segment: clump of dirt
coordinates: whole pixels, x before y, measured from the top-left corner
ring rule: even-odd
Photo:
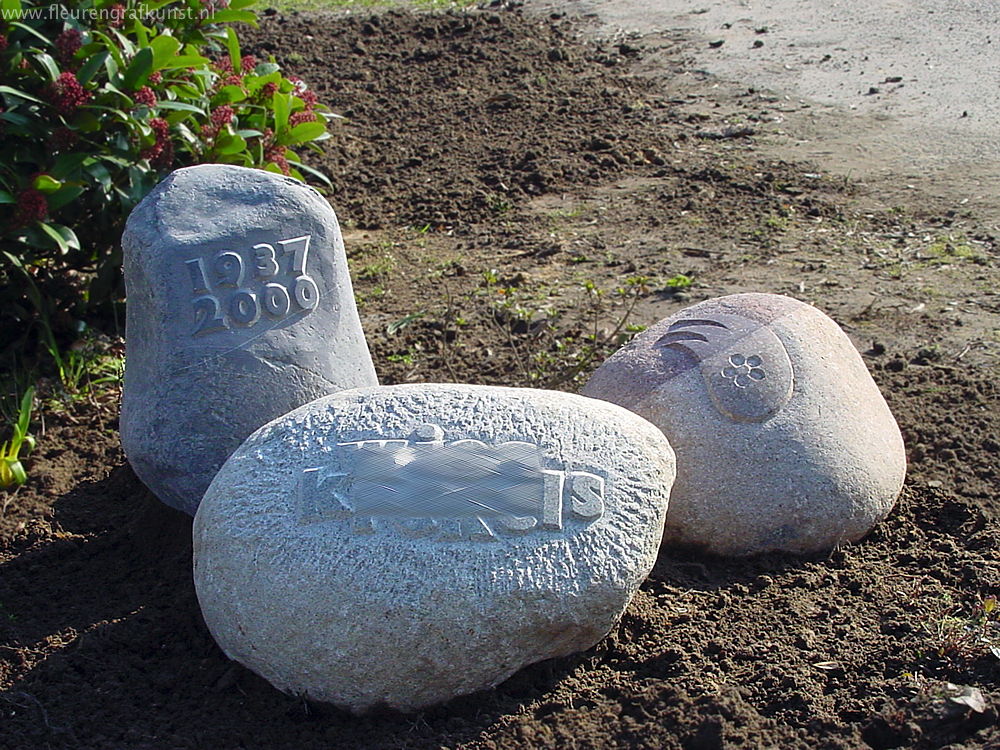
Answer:
[[[614,631],[586,653],[530,666],[497,687],[421,713],[353,716],[280,693],[220,653],[201,620],[191,578],[190,519],[155,501],[123,462],[107,407],[83,405],[48,416],[28,482],[0,512],[0,747],[21,748],[619,747],[970,748],[999,744],[1000,668],[997,613],[987,602],[1000,591],[1000,508],[996,488],[1000,401],[989,334],[998,317],[996,242],[969,216],[922,205],[879,206],[861,189],[799,165],[758,161],[745,141],[699,138],[698,131],[727,125],[695,90],[630,74],[636,47],[577,43],[570,27],[503,12],[465,15],[271,16],[246,43],[259,53],[271,49],[350,117],[315,163],[334,175],[333,205],[350,223],[347,240],[362,318],[383,382],[418,380],[553,386],[573,390],[599,360],[638,329],[700,298],[749,289],[792,293],[829,311],[853,337],[901,425],[909,450],[910,474],[897,508],[865,540],[824,555],[729,561],[666,550]]]

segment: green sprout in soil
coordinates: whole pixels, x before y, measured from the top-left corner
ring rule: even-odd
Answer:
[[[503,214],[509,212],[514,206],[511,200],[501,195],[495,194],[490,194],[485,199],[487,207],[492,211],[498,214]]]
[[[34,449],[36,443],[34,437],[28,433],[34,399],[34,387],[29,387],[20,401],[17,418],[12,427],[12,436],[10,440],[0,445],[0,488],[6,489],[13,486],[22,486],[28,479],[21,460],[22,449],[25,455]]]
[[[685,290],[691,287],[693,280],[688,276],[684,274],[679,274],[672,277],[665,282],[665,287],[670,290],[675,292]]]
[[[1000,607],[996,596],[985,597],[970,607],[955,603],[949,595],[945,595],[936,611],[922,618],[921,625],[935,656],[951,663],[969,663],[989,653],[1000,659]]]
[[[949,236],[939,237],[928,247],[927,253],[930,257],[929,264],[945,264],[966,261],[979,264],[984,264],[988,261],[983,253],[977,250],[962,237]]]
[[[415,361],[415,357],[412,350],[408,350],[404,353],[391,354],[386,356],[387,361],[394,363],[400,363],[411,367]]]

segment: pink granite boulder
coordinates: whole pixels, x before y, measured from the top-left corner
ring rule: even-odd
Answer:
[[[906,464],[901,433],[884,399],[851,341],[836,323],[813,306],[785,296],[766,294],[741,294],[706,300],[658,322],[614,355],[596,371],[581,393],[626,407],[658,426],[668,438],[677,457],[677,474],[664,533],[664,545],[692,546],[719,555],[744,556],[771,551],[816,552],[860,539],[891,510],[903,484]]]

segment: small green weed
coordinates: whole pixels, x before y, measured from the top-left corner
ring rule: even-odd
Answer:
[[[502,195],[494,194],[490,194],[485,199],[486,204],[489,209],[494,212],[500,214],[506,213],[513,209],[514,205],[512,201]]]
[[[1000,659],[1000,610],[996,596],[985,597],[971,606],[964,606],[953,601],[952,597],[946,593],[932,610],[921,618],[921,627],[927,637],[933,654],[948,662],[968,663],[989,652]]]
[[[358,279],[383,280],[388,279],[395,267],[395,259],[390,254],[386,254],[373,260],[365,265],[358,271]]]
[[[562,309],[549,299],[550,290],[543,289],[536,292],[520,286],[525,282],[518,277],[501,281],[497,272],[492,269],[483,273],[485,298],[491,307],[493,320],[503,331],[525,382],[545,388],[554,388],[576,382],[595,361],[609,354],[632,338],[642,327],[630,324],[630,318],[640,298],[648,294],[651,280],[644,276],[629,277],[620,285],[612,289],[601,288],[591,279],[581,279],[579,300],[570,310]],[[612,328],[602,324],[614,313]],[[570,320],[582,321],[568,325]]]
[[[667,280],[664,285],[668,289],[675,292],[685,290],[691,287],[694,281],[688,276],[684,274],[678,274]]]
[[[984,265],[987,261],[985,254],[975,248],[962,237],[949,236],[938,237],[926,250],[929,257],[928,264],[947,264],[965,261]]]
[[[411,367],[415,361],[415,356],[412,350],[408,350],[404,353],[391,354],[386,356],[387,361],[394,363],[400,363]]]
[[[25,455],[33,450],[36,444],[34,437],[28,433],[34,401],[34,387],[29,387],[19,402],[19,409],[16,421],[12,425],[12,436],[10,440],[0,445],[0,488],[6,488],[23,485],[27,479],[26,472],[21,461],[22,449]]]
[[[389,335],[395,335],[401,330],[407,327],[417,320],[421,319],[426,315],[425,311],[418,312],[409,314],[398,320],[391,323],[386,326],[386,333]]]

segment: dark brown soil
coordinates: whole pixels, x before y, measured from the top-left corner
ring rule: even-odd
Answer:
[[[246,45],[273,53],[322,92],[334,110],[350,115],[316,163],[334,176],[333,203],[344,222],[362,316],[383,382],[451,380],[576,388],[589,371],[635,329],[702,298],[747,289],[792,293],[829,311],[857,343],[903,429],[912,466],[898,508],[863,541],[815,558],[771,556],[735,562],[666,551],[613,633],[586,653],[528,667],[500,686],[419,714],[354,716],[283,695],[220,653],[201,621],[190,576],[190,519],[157,503],[122,462],[112,409],[83,401],[48,413],[25,488],[4,500],[0,532],[0,748],[438,748],[603,747],[1000,748],[1000,624],[984,603],[1000,592],[1000,388],[996,379],[1000,276],[996,241],[958,207],[922,201],[894,204],[802,165],[758,160],[750,138],[710,138],[734,121],[759,122],[751,100],[718,101],[697,77],[634,76],[643,53],[627,44],[599,46],[576,40],[571,28],[502,11],[449,16],[271,17]],[[954,700],[963,689],[981,691],[984,711]]]

